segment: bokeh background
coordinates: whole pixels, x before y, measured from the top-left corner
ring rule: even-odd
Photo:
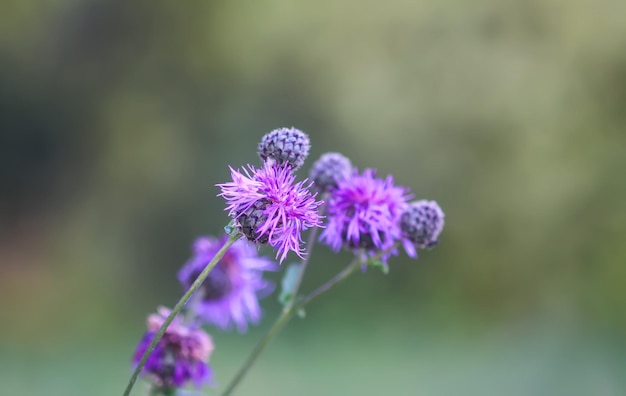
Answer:
[[[626,395],[626,1],[536,0],[245,1],[4,0],[0,8],[0,395],[120,395],[130,374],[129,359],[144,328],[145,316],[162,304],[172,306],[182,293],[175,276],[197,234],[219,234],[227,221],[215,184],[229,179],[227,165],[258,164],[255,146],[263,134],[277,127],[295,126],[309,133],[313,146],[310,162],[326,151],[342,151],[360,168],[373,167],[412,188],[417,197],[438,200],[448,219],[440,245],[414,261],[402,257],[392,260],[390,275],[368,270],[310,306],[306,319],[293,321],[261,359],[240,388],[238,395]],[[247,335],[212,331],[217,347],[212,360],[218,384],[224,386],[280,308],[274,294],[263,302],[267,317]],[[335,256],[324,246],[317,248],[304,287],[307,291],[334,274],[351,258],[347,251]]]

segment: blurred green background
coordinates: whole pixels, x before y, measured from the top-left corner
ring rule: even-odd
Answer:
[[[129,361],[149,314],[160,304],[172,306],[182,293],[174,275],[190,254],[189,245],[198,234],[219,234],[227,221],[215,184],[229,179],[228,165],[258,164],[256,145],[263,134],[277,127],[295,126],[309,133],[313,146],[310,162],[326,151],[342,151],[360,168],[373,167],[412,188],[418,198],[437,199],[448,217],[440,246],[415,260],[393,258],[390,275],[368,270],[310,306],[306,319],[291,323],[246,378],[238,395],[626,395],[626,1],[606,0],[287,1],[242,1],[4,0],[0,8],[0,395],[120,395],[130,374]],[[247,336],[212,331],[217,348],[212,359],[218,385],[224,386],[280,308],[274,294],[263,302],[267,315]],[[347,251],[335,256],[324,246],[317,248],[304,287],[308,291],[338,271],[351,258]]]

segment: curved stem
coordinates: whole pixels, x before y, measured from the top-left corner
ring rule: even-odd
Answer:
[[[306,296],[299,302],[292,307],[292,312],[296,312],[308,304],[320,295],[328,291],[346,279],[361,266],[380,259],[383,256],[396,249],[400,245],[397,243],[390,248],[380,252],[370,258],[364,259],[354,258],[346,268],[345,268],[331,279],[317,288]]]
[[[286,307],[267,333],[257,344],[235,376],[230,382],[222,396],[230,396],[234,390],[245,376],[258,357],[274,338],[297,312],[322,294],[330,290],[346,279],[362,265],[377,260],[397,248],[400,245],[397,243],[388,249],[366,259],[355,257],[342,271],[310,293],[297,303]]]
[[[331,279],[322,285],[306,296],[299,302],[293,306],[292,310],[292,314],[303,308],[313,300],[325,292],[327,292],[346,279],[353,273],[363,264],[361,260],[355,258],[349,265]]]
[[[231,395],[234,390],[246,374],[257,358],[269,344],[272,340],[282,329],[293,315],[293,310],[283,310],[282,313],[262,339],[258,342],[253,350],[235,376],[230,382],[227,388],[222,394],[222,396],[226,396]]]
[[[322,294],[328,291],[342,282],[355,272],[360,266],[380,259],[381,257],[398,248],[399,244],[397,243],[388,249],[377,253],[377,254],[367,259],[362,259],[357,256],[343,270],[328,281],[307,295],[296,304],[287,306],[276,320],[270,329],[256,345],[248,357],[235,376],[230,382],[221,396],[229,396],[245,376],[256,360],[263,351],[289,321],[294,314]]]
[[[258,342],[248,358],[237,374],[233,379],[223,394],[228,396],[234,389],[245,375],[257,358],[271,341],[286,324],[293,315],[292,309],[297,299],[297,295],[301,284],[314,247],[319,228],[315,226],[311,231],[307,240],[308,251],[305,257],[301,262],[301,267],[292,293],[293,295],[291,300],[283,309],[282,313],[264,337]],[[323,216],[326,207],[324,204],[319,210],[319,215]]]
[[[130,393],[138,376],[151,353],[160,339],[161,339],[167,328],[176,316],[199,287],[232,244],[242,236],[238,233],[234,235],[231,235],[229,238],[215,255],[210,262],[198,276],[189,289],[174,307],[171,312],[155,335],[149,346],[144,353],[139,363],[135,369],[123,394],[123,396],[128,396]]]
[[[285,312],[291,309],[297,300],[297,295],[303,279],[304,278],[304,274],[311,256],[317,235],[318,233],[319,227],[314,227],[311,231],[308,238],[307,242],[308,250],[306,255],[301,262],[301,267],[295,284],[292,293],[292,297],[288,304],[284,307],[283,312]],[[318,212],[320,216],[323,216],[325,211],[326,205],[323,205]]]
[[[311,293],[298,303],[294,305],[286,307],[270,329],[262,339],[257,344],[252,352],[239,370],[226,389],[221,396],[226,396],[231,395],[233,391],[247,373],[258,357],[274,338],[289,321],[296,312],[321,294],[329,290],[344,280],[360,266],[361,262],[358,258],[354,258],[350,264],[345,269]]]

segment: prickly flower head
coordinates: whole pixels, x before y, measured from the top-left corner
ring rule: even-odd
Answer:
[[[158,388],[169,389],[184,387],[188,382],[192,382],[198,387],[211,382],[212,375],[208,362],[214,348],[211,337],[201,329],[185,325],[180,317],[175,317],[151,353],[142,370],[142,374],[151,378]],[[133,364],[137,365],[158,331],[170,313],[168,309],[160,307],[157,314],[153,314],[148,317],[147,324],[148,330],[140,342],[133,357]]]
[[[302,166],[309,153],[310,147],[310,138],[303,132],[293,127],[291,128],[280,128],[272,131],[264,136],[258,146],[258,153],[263,161],[275,162],[279,165],[288,164],[294,171]]]
[[[198,318],[205,322],[216,326],[224,330],[231,328],[234,324],[240,332],[245,332],[249,322],[256,323],[260,320],[262,314],[258,299],[272,292],[274,287],[272,283],[263,278],[263,271],[274,271],[279,268],[272,260],[258,255],[258,251],[253,244],[245,240],[238,240],[231,246],[209,274],[200,287],[190,307]],[[228,239],[226,235],[219,239],[210,237],[201,237],[196,240],[193,246],[193,256],[181,269],[178,274],[179,280],[187,291],[198,276]]]
[[[371,255],[392,248],[395,243],[400,241],[401,233],[399,221],[409,197],[407,188],[395,186],[391,175],[384,179],[377,178],[374,170],[368,168],[360,175],[356,169],[351,177],[339,181],[328,202],[328,223],[320,239],[337,251],[343,246],[359,251],[364,251]],[[388,255],[381,258],[386,259]]]
[[[313,165],[310,171],[310,178],[313,182],[316,189],[322,192],[328,192],[336,188],[339,180],[349,178],[352,172],[352,167],[351,160],[339,153],[331,152],[322,155]]]
[[[257,169],[250,165],[241,171],[231,169],[232,181],[217,185],[221,190],[220,196],[224,197],[228,205],[226,209],[235,221],[240,231],[248,240],[262,244],[267,243],[277,250],[277,258],[282,262],[290,250],[295,252],[299,257],[303,257],[301,233],[308,228],[321,226],[321,218],[318,213],[318,208],[323,202],[315,200],[317,194],[311,195],[309,189],[312,184],[305,181],[294,184],[295,178],[291,168],[287,164],[281,165],[267,161],[262,168]]]
[[[415,249],[416,247],[422,249],[431,248],[437,244],[439,235],[443,229],[444,225],[444,214],[436,201],[419,200],[410,203],[405,210],[401,217],[400,226],[405,238],[403,242],[404,247],[408,255],[414,257],[417,255]]]

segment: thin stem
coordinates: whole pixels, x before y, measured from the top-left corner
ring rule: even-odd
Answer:
[[[306,255],[301,262],[299,273],[292,292],[292,297],[289,303],[287,303],[283,309],[281,314],[274,323],[270,329],[260,341],[258,342],[248,358],[244,363],[223,394],[225,396],[231,393],[246,374],[257,358],[286,324],[293,315],[293,307],[297,299],[297,295],[301,284],[314,247],[319,228],[315,226],[309,234],[307,241],[308,250]],[[323,216],[326,207],[324,204],[319,210],[319,215]]]
[[[322,294],[330,290],[340,283],[346,279],[360,267],[363,263],[362,261],[355,257],[349,265],[331,279],[322,285],[306,296],[300,301],[292,307],[292,314],[303,308],[313,300]]]
[[[329,290],[336,285],[348,277],[354,270],[358,268],[362,261],[355,257],[350,264],[341,272],[307,296],[297,304],[286,307],[270,329],[265,335],[257,344],[252,352],[239,370],[226,389],[221,396],[230,396],[235,389],[262,352],[289,321],[296,312],[322,293]]]
[[[270,343],[274,338],[297,312],[322,294],[330,290],[345,280],[361,266],[368,263],[379,259],[383,256],[396,249],[400,244],[395,244],[387,250],[378,253],[370,258],[364,259],[357,256],[339,273],[306,296],[296,304],[289,306],[283,310],[281,314],[266,334],[256,345],[254,349],[222,394],[222,396],[230,396],[234,390],[245,376],[258,357]]]
[[[187,306],[183,314],[183,321],[186,325],[190,325],[197,321],[196,311],[196,307],[201,303],[204,296],[202,292],[196,292],[190,299],[187,303]]]
[[[293,315],[293,310],[283,310],[281,314],[263,338],[258,342],[253,350],[235,376],[231,381],[226,389],[222,394],[222,396],[226,396],[231,395],[234,390],[246,374],[257,358],[270,343],[273,339],[282,329]]]
[[[284,307],[283,312],[290,310],[293,306],[297,300],[297,295],[303,279],[304,278],[304,274],[311,256],[317,235],[318,233],[319,227],[314,227],[311,231],[308,238],[307,242],[308,250],[306,255],[301,262],[301,267],[295,284],[292,293],[292,297],[288,304]],[[326,205],[323,205],[318,212],[320,216],[323,216],[325,211]]]
[[[299,303],[293,306],[293,311],[296,312],[308,304],[320,295],[328,291],[346,279],[357,269],[361,266],[377,260],[383,256],[396,249],[400,244],[396,243],[390,248],[380,252],[370,258],[364,259],[354,258],[347,267],[328,281],[303,298]]]
[[[298,304],[294,305],[293,310],[296,311],[302,308],[320,295],[329,290],[344,280],[354,272],[360,266],[365,265],[371,262],[378,260],[383,256],[396,249],[400,245],[397,243],[386,250],[382,251],[371,257],[366,259],[355,257],[346,268],[336,275],[330,280],[325,283],[303,298]]]
[[[194,293],[200,286],[231,245],[242,236],[238,233],[231,236],[214,256],[211,261],[198,276],[189,289],[174,307],[170,314],[166,319],[152,340],[149,346],[144,353],[139,363],[135,369],[123,394],[123,396],[129,396],[137,378],[151,353],[160,339],[161,339],[167,328]]]

